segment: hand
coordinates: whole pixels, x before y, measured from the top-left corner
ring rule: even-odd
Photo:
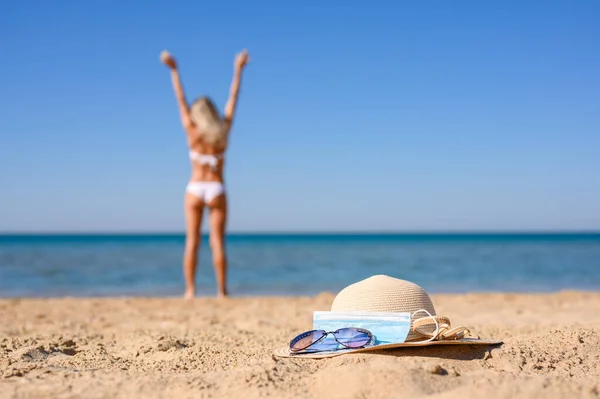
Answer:
[[[161,62],[171,69],[173,70],[178,68],[175,60],[169,52],[165,50],[161,52],[160,57]]]
[[[243,69],[247,64],[250,60],[250,58],[247,50],[245,48],[244,50],[237,54],[235,58],[234,64],[236,68],[241,69]]]

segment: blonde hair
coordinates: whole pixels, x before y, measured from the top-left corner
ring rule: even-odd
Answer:
[[[194,101],[191,105],[189,110],[190,118],[196,127],[202,140],[209,144],[217,146],[226,146],[227,144],[228,133],[226,123],[217,110],[215,104],[210,98],[203,96]]]

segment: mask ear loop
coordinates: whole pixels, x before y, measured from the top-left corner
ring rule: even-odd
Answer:
[[[438,335],[440,331],[439,324],[435,317],[431,315],[431,313],[424,309],[421,309],[416,311],[412,313],[412,318],[414,318],[414,315],[420,312],[426,313],[430,319],[431,318],[434,322],[436,327],[434,334],[428,339],[424,341],[418,341],[424,343],[432,341],[436,339],[437,339]]]

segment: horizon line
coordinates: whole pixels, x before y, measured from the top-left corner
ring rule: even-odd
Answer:
[[[600,229],[541,229],[537,230],[533,229],[525,230],[477,230],[472,230],[375,230],[337,231],[333,230],[329,231],[283,231],[279,231],[275,230],[271,231],[235,231],[227,232],[226,235],[234,236],[237,235],[255,235],[259,236],[263,235],[471,235],[475,234],[480,235],[546,235],[569,234],[600,234]],[[0,236],[110,236],[130,236],[135,235],[140,236],[149,235],[186,235],[185,231],[162,231],[159,230],[155,231],[11,231],[0,231]],[[200,235],[208,235],[209,231],[202,231]]]

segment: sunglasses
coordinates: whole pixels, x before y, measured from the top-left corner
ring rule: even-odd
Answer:
[[[312,330],[299,335],[290,341],[290,351],[295,352],[301,351],[307,349],[323,340],[330,334],[332,334],[336,342],[345,347],[345,348],[354,349],[360,348],[368,344],[374,338],[371,332],[367,330],[359,328],[342,328],[332,332],[328,332],[324,330]]]

